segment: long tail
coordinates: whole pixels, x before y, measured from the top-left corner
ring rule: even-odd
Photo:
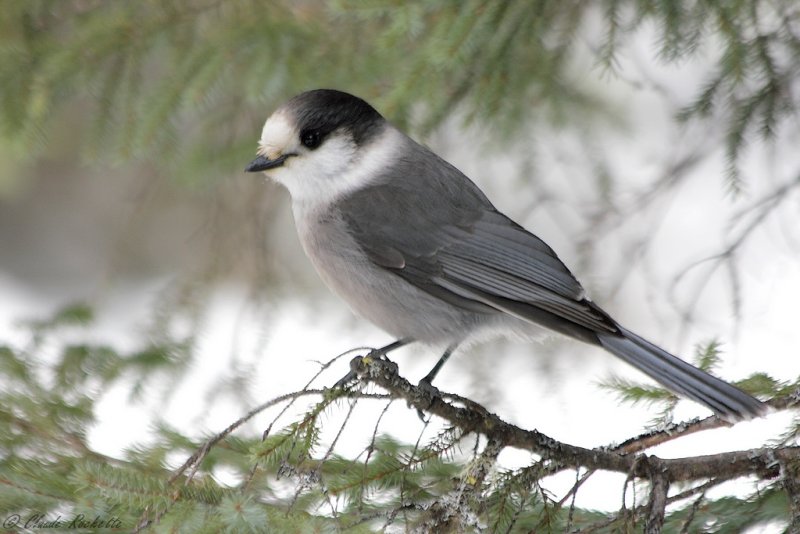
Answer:
[[[705,405],[723,419],[734,421],[764,415],[768,408],[765,404],[728,383],[693,366],[629,331],[619,326],[621,335],[598,333],[600,344],[609,351],[646,374],[670,390]]]

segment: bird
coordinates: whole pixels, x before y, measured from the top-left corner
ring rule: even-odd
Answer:
[[[315,89],[298,94],[276,108],[264,124],[255,157],[244,171],[261,173],[288,189],[297,232],[303,249],[323,281],[359,315],[395,337],[396,341],[380,349],[380,355],[413,342],[447,347],[437,364],[420,383],[429,385],[456,348],[464,342],[500,336],[520,336],[533,339],[551,331],[603,348],[673,392],[704,405],[720,418],[730,422],[761,416],[767,411],[767,405],[738,388],[694,366],[627,329],[587,297],[583,287],[550,246],[497,209],[478,186],[454,166],[401,131],[362,98],[334,89]]]

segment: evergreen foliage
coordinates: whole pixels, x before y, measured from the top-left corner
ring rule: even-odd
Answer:
[[[501,469],[495,461],[503,446],[436,418],[421,426],[441,425],[440,432],[426,443],[404,444],[382,432],[379,417],[372,438],[357,458],[346,458],[332,452],[337,438],[346,429],[347,417],[332,444],[320,442],[330,412],[359,403],[387,402],[387,396],[352,391],[304,390],[256,409],[220,435],[201,441],[163,424],[153,429],[153,437],[131,448],[124,458],[111,458],[91,450],[85,431],[91,426],[97,397],[79,392],[106,389],[140,368],[142,358],[161,372],[179,363],[161,355],[174,351],[171,344],[126,352],[80,340],[73,330],[91,328],[91,311],[81,304],[64,309],[48,320],[28,323],[31,343],[25,347],[0,347],[0,370],[3,383],[0,417],[8,431],[0,434],[0,513],[11,530],[34,530],[57,520],[83,533],[106,529],[201,532],[309,532],[339,530],[354,532],[413,529],[460,532],[612,532],[638,530],[643,524],[647,486],[636,481],[624,508],[612,514],[581,508],[571,499],[594,471],[575,470],[576,484],[568,494],[559,498],[546,490],[548,477],[571,468],[557,458],[535,457],[529,467],[512,470]],[[783,478],[768,475],[753,484],[753,491],[743,496],[711,496],[712,489],[730,478],[723,473],[717,478],[681,486],[670,496],[664,532],[678,532],[690,525],[703,525],[715,532],[731,532],[776,521],[789,522],[790,512]],[[267,406],[278,406],[316,397],[295,419],[258,437],[236,428]],[[669,395],[633,384],[615,385],[628,399],[673,403]],[[758,388],[775,396],[773,402],[793,403],[799,384],[763,383]],[[649,436],[669,440],[690,431],[685,424]],[[795,426],[775,447],[794,443],[798,432]],[[616,448],[634,451],[644,436]],[[713,342],[699,354],[704,363],[715,349]],[[175,457],[189,459],[176,471]],[[227,483],[214,474],[225,472]]]
[[[607,0],[591,2],[553,0],[497,2],[483,0],[412,2],[389,0],[341,0],[326,2],[196,0],[181,2],[93,2],[38,0],[6,1],[0,20],[0,131],[20,155],[46,154],[48,131],[79,116],[92,118],[91,134],[80,142],[87,158],[122,162],[131,158],[152,161],[191,182],[226,174],[253,153],[253,136],[268,110],[291,95],[311,87],[332,86],[350,90],[374,102],[399,124],[429,130],[460,107],[468,118],[484,120],[507,132],[539,116],[561,121],[578,119],[597,109],[598,99],[577,83],[573,58],[582,54],[585,39],[599,62],[614,71],[616,52],[633,32],[644,26],[655,26],[660,56],[664,62],[679,62],[698,54],[710,56],[709,74],[682,111],[683,119],[717,120],[724,124],[733,188],[738,188],[737,156],[752,134],[770,138],[796,110],[799,38],[795,3],[788,1],[684,2]],[[599,20],[604,30],[595,36],[585,30]]]

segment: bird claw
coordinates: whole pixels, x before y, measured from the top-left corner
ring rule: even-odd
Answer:
[[[426,407],[430,407],[435,399],[441,398],[441,394],[438,388],[434,387],[427,377],[419,381],[417,388],[423,396],[429,399],[428,403]],[[420,420],[424,423],[428,423],[430,419],[429,417],[426,421],[425,415],[421,408],[417,408],[417,414]]]
[[[369,363],[372,360],[380,360],[389,361],[387,357],[384,349],[373,349],[364,356],[355,356],[350,362],[350,371],[333,385],[333,389],[346,389],[351,385],[358,380],[358,375],[357,370],[362,367],[365,363]],[[397,368],[396,364],[392,364]]]
[[[418,384],[417,388],[427,395],[433,398],[437,398],[441,396],[440,390],[434,386],[430,381],[426,379],[422,379]]]

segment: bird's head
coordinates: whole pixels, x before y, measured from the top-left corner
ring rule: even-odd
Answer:
[[[367,152],[366,148],[383,134],[388,124],[379,113],[362,99],[340,91],[319,88],[296,96],[278,108],[267,120],[263,128],[256,157],[246,168],[247,172],[263,172],[288,189],[294,201],[320,201],[360,184],[351,183],[354,179],[351,172]]]

